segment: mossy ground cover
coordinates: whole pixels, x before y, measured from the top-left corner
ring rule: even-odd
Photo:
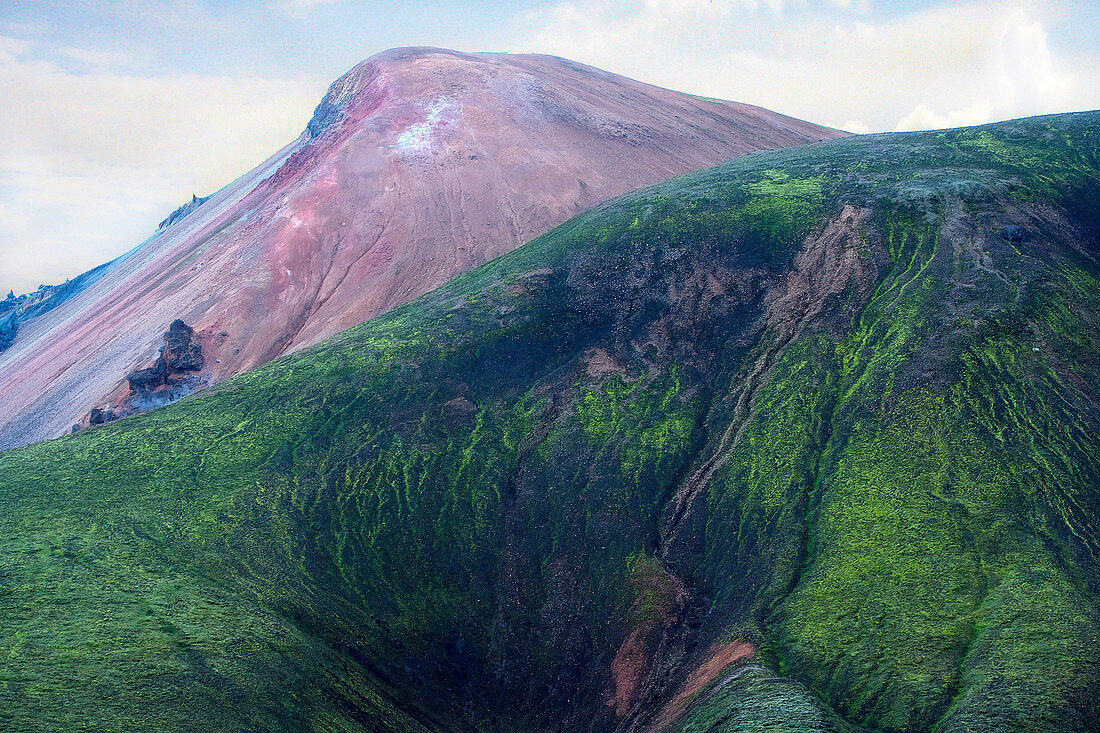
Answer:
[[[760,667],[750,666],[733,670],[720,680],[716,689],[711,690],[681,722],[680,729],[684,733],[742,732],[747,733],[782,733],[790,731],[803,731],[807,733],[848,733],[855,729],[826,708],[802,685],[768,672]]]
[[[681,721],[684,730],[868,730],[1085,729],[1097,726],[1100,518],[1098,232],[1088,204],[1100,189],[1095,114],[1079,114],[945,132],[863,137],[751,156],[625,195],[406,307],[164,409],[0,455],[0,727],[13,729],[336,730],[613,729],[620,721],[608,701],[611,660],[631,630],[673,612],[671,595],[637,599],[638,579],[675,573],[691,595],[694,645],[740,633],[760,647],[755,669],[703,693]],[[846,205],[871,210],[855,239],[875,282],[832,299],[788,341],[770,319],[797,255]],[[693,659],[687,651],[669,679],[682,679]],[[1010,223],[1028,233],[1022,242],[1000,236]]]

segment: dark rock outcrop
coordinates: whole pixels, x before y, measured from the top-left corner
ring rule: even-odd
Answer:
[[[202,369],[204,362],[200,343],[194,334],[193,329],[181,320],[177,319],[170,326],[168,331],[164,335],[165,344],[161,352],[161,358],[165,363],[167,369],[177,371],[197,371]]]
[[[89,416],[89,425],[97,425],[106,423],[118,419],[119,415],[112,410],[107,408],[93,408]]]
[[[163,335],[164,344],[160,349],[153,365],[130,372],[126,376],[130,393],[118,407],[93,408],[86,419],[89,425],[103,424],[126,416],[168,404],[202,387],[207,383],[205,378],[197,374],[205,364],[200,341],[192,328],[180,319],[175,319]]]
[[[317,137],[334,122],[342,116],[342,112],[341,108],[331,102],[329,99],[325,98],[316,107],[313,115],[306,128],[311,140]]]
[[[126,378],[132,392],[149,391],[167,383],[167,372],[163,358],[161,356],[153,367],[149,367],[137,370],[128,374]]]
[[[0,319],[0,351],[2,351],[12,344],[17,334],[18,324],[17,319],[5,317]]]
[[[20,324],[45,313],[67,301],[97,280],[114,262],[99,266],[61,284],[52,286],[42,284],[32,293],[15,296],[12,290],[0,304],[0,351],[6,349],[15,339]]]
[[[1001,229],[1000,234],[1001,238],[1011,243],[1017,244],[1027,242],[1029,238],[1028,233],[1021,227],[1015,224],[1010,224]]]
[[[182,219],[203,204],[210,198],[209,196],[200,198],[193,194],[192,200],[176,209],[164,220],[158,225],[158,231],[162,230]]]

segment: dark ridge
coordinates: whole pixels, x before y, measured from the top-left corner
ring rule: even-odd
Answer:
[[[173,211],[168,217],[159,224],[158,231],[162,230],[181,220],[208,200],[210,196],[200,198],[193,194],[192,200]]]
[[[316,107],[312,117],[308,123],[306,128],[311,140],[321,135],[328,127],[342,117],[342,110],[326,98],[321,101]]]
[[[114,261],[96,267],[57,286],[40,285],[35,292],[18,296],[10,292],[5,300],[0,302],[0,353],[14,342],[20,324],[49,311],[65,302],[99,279]]]

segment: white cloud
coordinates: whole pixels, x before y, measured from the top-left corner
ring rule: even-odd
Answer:
[[[74,47],[66,47],[58,50],[61,55],[78,63],[98,67],[111,67],[124,65],[132,59],[129,53],[86,49]]]
[[[49,62],[24,56],[26,46],[5,54],[8,45],[0,42],[0,83],[5,103],[0,105],[0,126],[9,138],[0,149],[0,289],[30,290],[42,282],[57,282],[113,258],[143,240],[168,213],[194,193],[205,195],[223,186],[268,157],[302,130],[325,87],[315,82],[187,75],[156,77],[127,76],[98,68],[86,73],[74,73]]]
[[[1070,103],[1075,80],[1070,72],[1060,69],[1049,48],[1047,34],[1042,24],[1022,11],[1016,10],[1005,19],[1000,34],[997,50],[995,78],[1000,87],[1001,102],[1004,107],[1030,112],[1062,107]]]
[[[953,110],[943,114],[938,113],[923,103],[918,104],[912,111],[901,119],[895,127],[895,131],[908,131],[949,128],[982,124],[992,120],[994,108],[992,104],[984,100],[979,100],[965,108]]]
[[[738,11],[757,12],[761,6],[761,0],[646,0],[642,5],[646,12],[655,14],[676,15],[682,16],[693,15],[708,17],[727,17]],[[763,0],[763,4],[775,13],[783,12],[783,0]]]
[[[739,100],[852,131],[961,125],[1032,114],[1100,107],[1100,61],[1095,50],[1086,60],[1061,58],[1050,47],[1040,6],[1028,11],[1002,1],[939,4],[883,20],[867,14],[866,2],[838,0],[787,2],[783,16],[751,12],[750,3],[725,0],[726,14],[687,14],[669,9],[702,4],[695,0],[656,0],[627,7],[615,0],[587,0],[533,14],[528,21],[529,39],[514,45],[567,57],[656,84],[698,94]]]
[[[24,53],[28,50],[29,44],[25,41],[15,38],[0,36],[0,62],[7,60],[12,60],[16,55]]]
[[[911,112],[901,118],[894,128],[899,131],[953,127],[979,124],[999,119],[1073,109],[1073,90],[1077,83],[1073,73],[1059,66],[1049,47],[1047,34],[1042,24],[1026,12],[1017,9],[1009,12],[990,25],[986,43],[986,56],[984,64],[974,68],[975,90],[981,93],[981,97],[942,113],[937,112],[924,102],[917,104]]]
[[[839,129],[858,134],[866,134],[871,132],[871,128],[865,122],[858,120],[847,120],[839,126]]]
[[[870,12],[870,0],[826,0],[827,5],[837,10],[848,11],[864,14]]]

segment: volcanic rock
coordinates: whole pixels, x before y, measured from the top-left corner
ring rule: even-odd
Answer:
[[[6,299],[0,302],[0,352],[13,343],[19,331],[20,324],[42,315],[62,304],[96,281],[113,263],[108,263],[99,266],[61,284],[53,286],[43,284],[33,293],[16,296],[10,290]]]
[[[171,323],[168,331],[163,336],[165,344],[161,356],[167,369],[178,371],[197,371],[202,369],[204,363],[201,346],[194,334],[193,329],[181,320],[177,319]]]
[[[14,319],[2,319],[0,322],[0,351],[6,349],[14,341],[17,334],[18,324]]]
[[[1000,232],[1000,236],[1007,241],[1013,243],[1023,243],[1029,240],[1028,234],[1023,228],[1015,224],[1011,224],[1003,228]]]
[[[327,98],[321,101],[316,108],[313,116],[307,125],[307,131],[311,139],[318,137],[330,125],[341,117],[341,109]]]
[[[209,196],[200,198],[193,194],[192,200],[173,211],[167,218],[160,222],[158,227],[158,231],[162,230],[182,219],[203,204],[210,198]]]
[[[126,376],[129,392],[114,409],[94,407],[88,415],[87,424],[94,425],[109,422],[132,414],[168,404],[207,384],[207,380],[192,373],[202,369],[204,362],[201,343],[192,328],[181,320],[176,318],[162,336],[164,344],[160,349],[153,365],[130,372]]]
[[[132,392],[136,392],[153,389],[166,383],[167,379],[167,372],[163,359],[158,359],[156,363],[153,367],[143,368],[127,374],[126,378]]]
[[[117,415],[112,410],[104,408],[93,408],[90,413],[88,421],[89,425],[97,425],[106,423],[117,419]],[[73,429],[79,426],[74,424]],[[76,433],[76,430],[71,431]]]

